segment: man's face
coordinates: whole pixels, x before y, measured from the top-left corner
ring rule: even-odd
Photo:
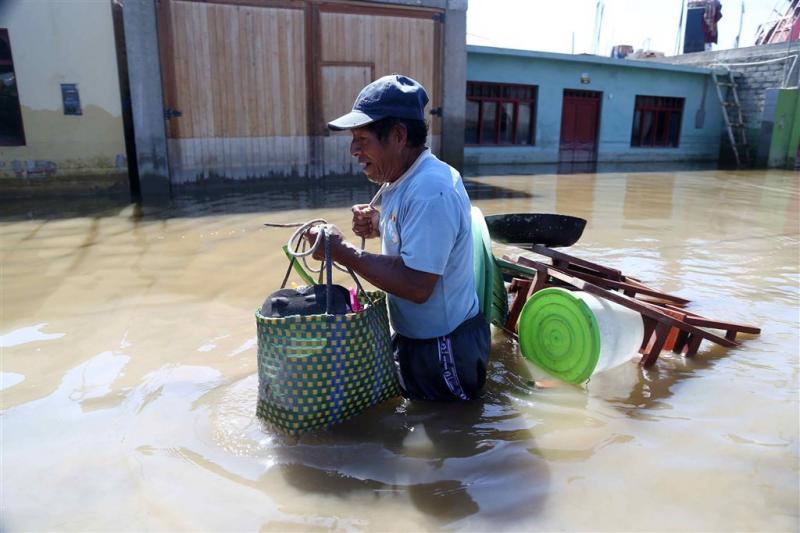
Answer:
[[[383,141],[379,140],[375,134],[365,127],[351,129],[352,138],[350,149],[351,155],[357,158],[362,170],[369,180],[375,183],[381,183],[393,181],[403,173],[402,145],[396,137],[396,132],[392,131]]]

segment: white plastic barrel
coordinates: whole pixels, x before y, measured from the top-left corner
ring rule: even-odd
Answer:
[[[571,383],[582,383],[595,373],[615,367],[628,361],[637,354],[644,338],[644,324],[640,314],[623,306],[588,293],[557,288],[548,288],[537,292],[527,301],[520,315],[518,329],[521,351],[525,357],[554,376]]]

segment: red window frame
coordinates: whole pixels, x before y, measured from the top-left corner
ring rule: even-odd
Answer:
[[[478,103],[477,132],[477,143],[467,143],[468,146],[484,145],[520,145],[531,146],[535,144],[536,105],[538,98],[538,86],[534,85],[467,81],[467,100]],[[500,142],[500,111],[504,104],[512,104],[511,141]],[[526,132],[527,142],[517,138],[517,130],[520,104],[530,104],[530,115],[528,131]],[[493,126],[490,131],[484,131],[484,103],[490,103],[495,105]]]
[[[668,97],[644,95],[636,95],[631,136],[631,147],[656,147],[675,148],[679,146],[681,125],[685,99],[681,97]],[[647,112],[652,117],[649,129],[645,130],[644,117]],[[663,124],[662,134],[658,135],[658,124]],[[677,120],[674,130],[672,126],[672,120]],[[672,117],[676,111],[678,115],[676,119]],[[674,135],[670,134],[674,131]]]

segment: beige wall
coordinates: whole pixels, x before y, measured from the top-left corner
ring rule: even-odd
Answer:
[[[26,145],[17,147],[0,146],[0,183],[5,189],[13,188],[14,183],[75,183],[74,178],[82,178],[86,184],[125,186],[127,182],[122,118],[110,0],[2,0],[0,4],[0,27],[8,29],[20,99]],[[75,83],[78,87],[83,114],[79,116],[64,116],[61,98],[60,83]]]

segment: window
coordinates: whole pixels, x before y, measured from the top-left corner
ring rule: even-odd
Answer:
[[[534,132],[537,86],[513,84],[503,84],[483,82],[467,82],[465,143],[469,145],[485,144],[504,145],[534,145]]]
[[[8,31],[0,27],[0,146],[20,146],[25,145],[25,140],[13,62]]]
[[[683,98],[648,96],[636,95],[631,141],[631,146],[638,147],[678,147],[680,132],[684,102]]]

